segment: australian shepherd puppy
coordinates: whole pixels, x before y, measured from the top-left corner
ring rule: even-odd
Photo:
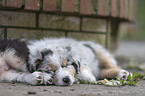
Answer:
[[[47,39],[49,38],[45,38],[43,39],[29,42],[28,48],[30,51],[29,57],[27,58],[28,60],[28,69],[32,74],[29,73],[23,76],[23,80],[21,77],[24,73],[15,76],[16,80],[19,81],[24,80],[32,84],[31,80],[27,81],[27,79],[31,79],[31,77],[35,77],[34,73],[38,71],[40,71],[43,73],[51,74],[53,76],[53,80],[52,80],[55,85],[71,85],[76,81],[79,79],[82,79],[89,82],[93,82],[99,80],[97,79],[110,78],[116,78],[117,76],[121,79],[125,79],[129,76],[129,72],[118,67],[117,63],[113,56],[101,46],[95,43],[87,41],[81,42],[71,39],[60,38],[60,39],[53,38]],[[2,61],[6,63],[8,62],[4,61],[6,59],[10,57],[5,57],[5,54],[9,54],[13,56],[13,58],[17,56],[15,56],[16,50],[15,52],[12,48],[5,51],[1,54]],[[5,72],[10,69],[12,66],[11,70],[14,70],[12,65],[8,65],[1,63],[4,65],[0,68],[5,69],[0,71]],[[21,68],[24,66],[18,66],[17,70],[21,70],[26,71],[27,69],[25,68]],[[2,76],[4,79],[8,77],[6,76],[8,75],[3,75],[5,76],[4,78],[2,73]],[[17,73],[12,71],[9,75],[12,74]],[[39,80],[37,75],[36,78],[37,78],[35,82]],[[26,64],[21,64],[24,65]],[[31,75],[33,76],[28,76]]]
[[[34,71],[32,72],[28,70],[30,69],[29,66],[30,66],[28,62],[29,58],[28,60],[29,54],[29,50],[26,44],[25,43],[18,40],[1,40],[0,43],[0,81],[13,82],[23,82],[28,83],[34,85],[43,84],[47,85],[48,84],[52,84],[52,81],[51,74],[50,74],[43,72]]]

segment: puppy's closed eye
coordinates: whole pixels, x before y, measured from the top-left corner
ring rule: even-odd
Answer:
[[[41,66],[41,64],[42,60],[38,59],[35,61],[35,66],[34,66],[36,70]]]

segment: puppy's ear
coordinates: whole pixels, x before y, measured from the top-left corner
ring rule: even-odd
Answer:
[[[45,49],[41,51],[42,52],[37,51],[37,58],[35,62],[35,69],[37,70],[42,64],[42,62],[45,58],[45,56],[52,56],[53,55],[53,51],[52,51],[49,49]]]
[[[41,57],[43,60],[45,56],[48,55],[52,56],[54,54],[52,50],[48,49],[43,49],[45,50],[41,51]]]
[[[41,51],[42,52],[38,51],[36,52],[37,58],[37,60],[43,60],[46,55],[53,55],[53,51],[52,51],[49,49],[45,49]]]
[[[39,67],[37,66],[41,63],[39,62],[42,61],[42,57],[41,53],[37,50],[35,55],[33,55],[31,56],[35,57],[35,61],[31,64],[31,62],[27,62],[27,66],[30,73],[31,71],[31,73],[35,71],[36,71],[37,68],[35,67]],[[31,59],[30,57],[29,59]]]
[[[75,69],[77,74],[79,74],[80,70],[80,66],[81,68],[80,63],[81,62],[74,60],[75,61],[71,64],[73,65]]]
[[[42,61],[43,57],[42,59],[42,55],[41,52],[37,50],[36,53],[36,59],[33,66],[30,66],[34,68],[30,68],[34,70],[32,72],[37,70]]]

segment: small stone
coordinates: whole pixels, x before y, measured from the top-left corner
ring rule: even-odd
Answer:
[[[54,93],[63,93],[60,91],[54,91]]]
[[[35,94],[37,93],[33,91],[29,91],[28,94]]]
[[[76,89],[70,89],[70,91],[74,91]]]
[[[45,88],[43,91],[47,91]]]

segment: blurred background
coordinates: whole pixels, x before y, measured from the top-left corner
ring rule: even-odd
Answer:
[[[115,56],[120,57],[117,59],[120,59],[121,63],[125,63],[124,65],[128,67],[128,68],[139,69],[144,71],[145,67],[145,58],[144,60],[145,56],[145,8],[144,3],[145,5],[145,0],[137,0],[137,9],[136,18],[136,22],[133,24],[125,25],[127,24],[122,24],[120,28],[120,42],[117,50],[115,54],[117,55]]]
[[[124,31],[123,29],[121,33],[121,38],[127,40],[135,40],[144,41],[145,39],[145,5],[144,7],[145,1],[143,0],[137,0],[137,11],[136,15],[137,15],[136,19],[137,19],[134,25],[130,25],[127,29],[127,30]],[[134,28],[134,29],[131,28],[135,27]]]

